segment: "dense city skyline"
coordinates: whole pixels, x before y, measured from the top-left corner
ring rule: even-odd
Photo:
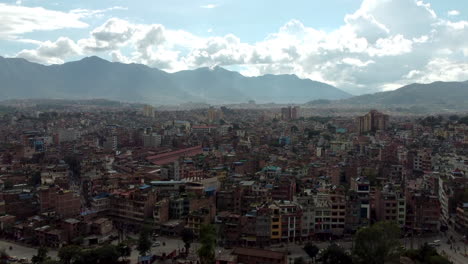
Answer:
[[[0,264],[435,264],[468,264],[468,0],[450,0],[140,0],[136,1],[120,0],[0,0]]]
[[[171,110],[147,105],[122,103],[103,100],[11,100],[0,108],[0,243],[6,258],[42,264],[78,264],[111,263],[130,264],[183,262],[220,263],[276,263],[280,264],[321,263],[378,264],[401,260],[406,263],[445,264],[463,264],[468,257],[466,250],[468,226],[468,117],[466,112],[431,115],[361,109],[314,108],[266,106],[259,108],[252,102],[250,108],[210,107]],[[371,251],[375,244],[384,250]]]

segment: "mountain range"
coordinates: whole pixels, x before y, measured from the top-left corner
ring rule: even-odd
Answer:
[[[353,96],[331,85],[306,79],[301,79],[294,75],[266,75],[255,77],[246,77],[237,72],[227,70],[220,67],[202,68],[171,73],[139,64],[127,64],[112,62],[94,56],[58,65],[43,65],[30,62],[24,59],[0,57],[0,99],[7,99],[93,99],[100,98],[110,100],[168,105],[185,103],[230,104],[244,103],[254,99],[257,103],[298,104],[305,103],[305,106],[321,107],[348,106],[358,108],[366,107],[423,108],[427,111],[449,109],[468,111],[468,82],[436,82],[428,84],[411,84],[392,91],[357,96]]]
[[[16,58],[6,58],[0,57],[0,98],[7,99],[25,99],[42,98],[65,99],[85,99],[102,98],[112,100],[158,104],[176,104],[190,102],[217,104],[239,103],[251,100],[261,103],[273,102],[278,103],[304,103],[311,100],[322,99],[334,100],[350,98],[351,95],[330,85],[308,79],[301,79],[294,75],[266,75],[255,77],[246,77],[237,72],[227,70],[220,67],[196,69],[170,73],[140,64],[127,64],[112,62],[94,56],[84,58],[78,61],[69,62],[59,65],[43,65]]]
[[[338,101],[341,104],[359,105],[368,104],[390,106],[430,106],[451,109],[461,108],[464,109],[468,109],[468,81],[462,82],[441,82],[439,81],[427,84],[420,84],[416,83],[404,86],[393,91],[381,92],[372,94],[357,96],[347,99]]]
[[[306,107],[327,108],[343,107],[348,108],[391,108],[398,111],[417,113],[421,113],[447,111],[468,111],[468,81],[462,82],[443,82],[440,81],[427,84],[422,84],[416,83],[404,86],[396,90],[362,95],[340,100],[314,100],[305,104]]]

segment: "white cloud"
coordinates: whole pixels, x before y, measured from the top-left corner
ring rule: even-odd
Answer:
[[[385,84],[381,86],[380,85],[380,90],[383,91],[392,91],[402,87],[402,84],[398,83],[389,83]]]
[[[0,16],[1,20],[0,27],[0,39],[17,39],[19,35],[36,31],[46,31],[70,28],[85,28],[89,25],[83,21],[83,19],[100,16],[107,12],[118,10],[127,10],[127,7],[116,6],[104,9],[97,10],[83,9],[74,9],[68,12],[51,10],[40,7],[30,7],[22,6],[22,1],[15,1],[16,5],[12,5],[0,3]]]
[[[83,39],[78,41],[78,44],[88,51],[95,52],[113,50],[123,45],[133,37],[137,29],[135,26],[124,20],[116,18],[113,18],[108,20],[102,25],[98,27],[91,32],[91,38]]]
[[[70,11],[71,14],[75,14],[82,18],[95,17],[100,17],[105,13],[112,11],[119,10],[127,10],[128,8],[120,6],[116,6],[108,8],[94,10],[90,9],[74,9]]]
[[[468,80],[468,61],[458,61],[452,60],[445,58],[435,58],[428,63],[424,68],[419,71],[418,70],[412,71],[406,75],[407,79],[417,81],[415,82],[428,83],[438,81],[455,81]]]
[[[76,43],[68,38],[62,37],[53,42],[48,41],[41,43],[37,49],[26,49],[19,52],[16,57],[24,58],[30,61],[46,64],[60,64],[64,62],[63,58],[74,56],[81,54],[81,50]]]
[[[370,64],[375,63],[375,61],[371,60],[366,61],[364,62],[358,59],[354,58],[344,58],[342,61],[343,63],[354,66],[360,67],[364,67],[369,65]]]
[[[116,51],[112,51],[110,54],[113,62],[117,62],[126,63],[126,64],[131,63],[131,60],[120,52],[119,50],[114,50]]]
[[[18,35],[35,31],[54,30],[68,28],[84,28],[89,25],[81,20],[82,16],[72,13],[67,13],[59,11],[48,10],[41,7],[28,7],[17,5],[11,5],[0,3],[0,15],[1,19],[0,28],[0,38],[14,39]]]
[[[392,90],[411,82],[428,82],[438,80],[467,80],[468,64],[468,21],[460,20],[448,20],[438,17],[430,5],[422,1],[410,0],[364,0],[359,9],[345,17],[343,26],[331,31],[326,31],[306,26],[300,20],[292,19],[276,31],[267,35],[263,40],[253,43],[247,43],[232,33],[224,36],[201,37],[186,31],[170,29],[158,24],[140,24],[117,18],[112,18],[92,30],[86,39],[40,43],[36,50],[23,50],[18,56],[48,63],[58,63],[76,55],[91,55],[98,52],[106,52],[115,61],[126,63],[141,63],[168,71],[176,71],[201,67],[211,67],[217,65],[239,69],[242,74],[253,76],[269,73],[274,74],[295,74],[303,78],[309,78],[335,85],[356,94],[384,90]],[[74,15],[86,16],[84,11],[74,11]],[[34,39],[22,41],[34,43]]]
[[[460,12],[457,10],[451,10],[447,12],[447,15],[450,16],[456,16],[460,15]]]
[[[200,6],[201,8],[210,9],[216,8],[218,6],[215,4],[208,4]]]

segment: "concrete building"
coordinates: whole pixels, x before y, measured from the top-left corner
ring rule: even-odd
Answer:
[[[456,210],[455,225],[455,230],[466,237],[468,234],[468,203],[461,203],[457,206]]]
[[[370,219],[371,215],[370,196],[370,183],[368,179],[364,177],[359,177],[355,178],[351,178],[351,189],[352,190],[356,193],[359,198],[361,206],[360,207],[360,218]]]
[[[379,112],[375,110],[372,110],[364,116],[358,117],[358,129],[361,134],[369,132],[374,132],[380,130],[386,130],[389,124],[389,116]]]
[[[215,109],[214,107],[210,107],[207,111],[207,121],[210,123],[218,123],[221,118],[222,120],[223,116],[223,112],[219,109]]]
[[[162,140],[162,136],[156,133],[151,133],[149,134],[143,134],[143,146],[146,148],[156,148],[161,146]]]
[[[299,106],[289,106],[287,107],[281,108],[281,119],[284,120],[294,120],[299,118],[300,114],[300,110]]]
[[[297,200],[301,207],[303,212],[302,219],[301,223],[302,227],[301,235],[303,240],[305,240],[309,238],[314,234],[315,230],[315,208],[314,197],[312,193],[310,192],[304,192],[297,196]]]
[[[63,190],[56,187],[40,187],[38,194],[38,199],[40,207],[40,211],[43,213],[46,212],[55,212],[58,216],[66,218],[69,217],[73,217],[79,215],[81,211],[81,201],[80,196],[76,194],[69,190]]]
[[[375,205],[376,217],[377,221],[391,221],[397,223],[400,227],[404,227],[406,222],[406,203],[405,196],[401,192],[391,189],[386,185],[382,190],[378,188],[375,194]]]
[[[109,214],[111,218],[121,226],[127,229],[138,229],[140,225],[144,223],[145,220],[152,217],[154,206],[156,202],[156,194],[154,189],[147,185],[146,185],[129,190],[117,191],[111,194],[110,207],[111,208]]]
[[[336,236],[340,236],[343,234],[345,226],[346,205],[345,192],[344,188],[337,187],[333,187],[329,195],[331,203],[331,230],[332,234]]]
[[[149,105],[144,105],[143,110],[143,115],[146,117],[155,117],[155,111],[154,107],[153,107]]]

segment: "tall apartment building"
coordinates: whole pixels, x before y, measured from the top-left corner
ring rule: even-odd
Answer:
[[[370,219],[371,214],[370,199],[370,183],[368,179],[364,177],[358,177],[356,178],[352,178],[351,181],[351,190],[353,190],[357,195],[360,202],[360,213],[361,223],[363,219]]]
[[[315,208],[314,197],[312,193],[308,193],[304,192],[297,196],[297,200],[300,205],[301,205],[303,211],[302,222],[301,220],[302,228],[301,234],[304,239],[307,239],[314,234],[315,228],[315,217],[314,219],[315,212]]]
[[[207,121],[210,123],[216,123],[221,119],[223,118],[223,112],[221,110],[210,107],[207,112]]]
[[[456,210],[455,225],[455,230],[456,230],[461,234],[465,235],[465,237],[468,233],[468,203],[461,203],[457,206]]]
[[[344,188],[338,188],[332,189],[329,195],[331,203],[331,231],[333,235],[342,235],[344,231],[345,226],[346,208],[346,201],[345,192]]]
[[[300,113],[299,112],[300,109],[299,106],[293,106],[295,107],[289,106],[288,107],[282,108],[281,109],[281,119],[284,120],[294,120],[298,118],[299,118]]]
[[[320,192],[315,197],[315,213],[314,217],[315,227],[315,234],[320,237],[330,236],[331,232],[331,224],[332,226],[331,217],[331,211],[332,207],[330,197],[328,193]]]
[[[375,131],[382,130],[386,130],[389,124],[389,116],[385,114],[379,112],[375,110],[372,110],[364,116],[358,117],[358,123],[359,123],[358,127],[359,133],[373,132]]]
[[[406,202],[404,194],[396,190],[392,190],[385,186],[382,190],[378,189],[375,194],[375,203],[376,217],[378,221],[391,221],[397,223],[401,227],[405,226],[406,220]]]
[[[156,148],[160,146],[161,146],[162,140],[162,136],[156,133],[152,133],[148,134],[143,134],[143,146],[146,148]]]
[[[145,185],[134,189],[121,191],[113,193],[110,198],[110,215],[113,219],[116,222],[120,225],[130,229],[137,229],[147,219],[151,218],[153,215],[153,210],[156,203],[156,194],[155,189]]]
[[[41,213],[48,212],[55,212],[59,216],[64,218],[76,216],[80,214],[81,210],[81,201],[80,196],[73,192],[69,190],[63,190],[56,187],[40,187],[38,194],[40,209]]]
[[[273,202],[279,207],[280,214],[281,228],[281,237],[283,241],[295,241],[301,238],[301,231],[302,227],[301,223],[302,217],[302,208],[296,202],[286,201],[277,201]]]
[[[411,190],[407,189],[406,192],[407,210],[406,221],[406,225],[420,231],[424,231],[437,232],[440,226],[441,210],[439,198],[437,195],[433,195],[425,190]]]
[[[78,136],[79,138],[79,133],[77,130],[70,128],[66,129],[64,128],[58,130],[57,135],[58,142],[54,142],[56,143],[60,143],[72,141],[77,140]]]
[[[112,136],[105,137],[103,144],[103,148],[106,150],[116,151],[118,146],[118,137],[115,135],[110,135]]]
[[[419,171],[432,171],[432,150],[428,148],[424,149],[421,149],[417,151],[418,152],[414,154],[413,159],[413,169]]]
[[[149,105],[144,105],[143,110],[143,115],[146,117],[155,117],[155,111],[154,107],[153,107]]]

